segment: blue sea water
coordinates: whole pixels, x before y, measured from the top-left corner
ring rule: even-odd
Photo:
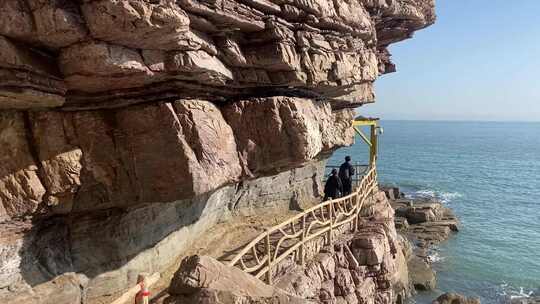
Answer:
[[[436,196],[453,209],[462,222],[462,230],[436,249],[434,266],[437,272],[438,286],[436,291],[420,293],[416,298],[416,303],[429,303],[441,293],[451,291],[481,298],[482,303],[507,303],[512,296],[540,295],[540,123],[482,122],[381,121],[385,133],[380,138],[378,166],[380,183],[397,185],[407,194],[413,196]],[[329,162],[338,165],[347,154],[360,161],[367,153],[367,147],[358,137],[355,145],[336,151]]]

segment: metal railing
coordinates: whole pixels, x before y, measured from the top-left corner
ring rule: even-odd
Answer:
[[[243,248],[227,265],[235,266],[260,279],[264,276],[265,283],[272,284],[273,270],[282,261],[291,255],[297,263],[304,265],[306,258],[306,246],[308,242],[324,238],[327,244],[333,245],[334,231],[351,222],[354,232],[358,227],[358,219],[364,202],[373,192],[377,186],[377,175],[376,166],[372,166],[363,177],[355,191],[348,196],[324,202],[300,213],[284,222],[268,229]]]
[[[352,165],[355,170],[355,175],[352,176],[352,184],[354,188],[358,187],[364,175],[369,171],[370,167],[370,165],[357,163]],[[340,166],[338,165],[327,165],[325,168],[324,179],[323,177],[323,182],[326,182],[333,168],[339,170]]]

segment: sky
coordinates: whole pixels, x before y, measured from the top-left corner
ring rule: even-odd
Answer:
[[[397,73],[383,75],[376,83],[377,102],[357,109],[360,114],[380,117],[384,119],[429,120],[521,121],[540,121],[540,0],[437,0],[437,20],[435,24],[416,33],[414,38],[390,46],[394,62],[397,66]]]

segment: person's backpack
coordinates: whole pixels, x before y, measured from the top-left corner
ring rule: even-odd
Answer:
[[[351,178],[349,169],[347,163],[345,163],[340,166],[339,175],[340,179],[345,180],[347,180]]]

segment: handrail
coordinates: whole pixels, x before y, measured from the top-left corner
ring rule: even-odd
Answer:
[[[353,179],[357,179],[365,173],[370,169],[370,166],[367,164],[356,163],[351,165],[354,167],[355,171],[356,174],[352,176]],[[329,175],[331,169],[340,169],[342,165],[326,165],[325,170],[325,177],[326,179]]]
[[[149,303],[149,298],[150,294],[148,290],[151,286],[155,284],[161,277],[160,273],[155,273],[151,275],[144,273],[140,273],[137,279],[137,284],[129,289],[118,298],[110,304],[122,304],[133,303],[133,299],[135,298],[135,303],[138,304],[140,303],[145,304]]]
[[[303,265],[306,257],[305,244],[319,237],[324,237],[329,245],[333,244],[334,230],[354,221],[353,230],[358,229],[358,217],[365,201],[377,187],[377,171],[374,164],[363,177],[355,191],[348,196],[323,202],[306,210],[299,214],[279,224],[269,228],[254,239],[241,250],[227,265],[232,266],[237,266],[245,272],[260,278],[266,274],[265,282],[272,284],[272,273],[275,266],[281,261],[289,256],[293,255],[298,262]]]

